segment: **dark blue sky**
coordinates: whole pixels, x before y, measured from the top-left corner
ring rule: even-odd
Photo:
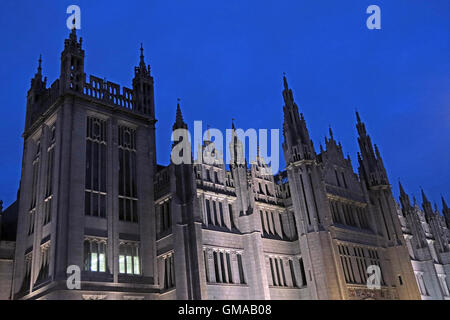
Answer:
[[[39,54],[43,54],[43,71],[50,84],[58,77],[63,40],[68,36],[66,7],[72,4],[80,5],[82,12],[82,30],[78,32],[84,39],[86,72],[131,88],[133,68],[138,63],[139,43],[144,42],[146,61],[150,63],[155,80],[158,162],[167,164],[169,157],[170,129],[175,117],[176,98],[181,96],[183,115],[191,128],[195,119],[220,129],[229,128],[232,116],[240,128],[282,128],[282,72],[286,72],[296,100],[307,121],[308,127],[317,149],[331,125],[336,139],[342,141],[345,153],[350,153],[356,170],[357,145],[354,110],[358,109],[374,142],[378,144],[396,194],[397,178],[401,178],[406,190],[418,196],[422,185],[431,200],[440,202],[440,193],[450,201],[449,183],[450,179],[450,0],[381,0],[303,1],[176,0],[168,1],[18,1],[6,0],[1,2],[0,19],[1,39],[0,62],[0,153],[0,197],[7,205],[14,201],[20,179],[23,129],[27,88],[35,72]],[[373,3],[381,7],[382,30],[367,30],[365,9]]]

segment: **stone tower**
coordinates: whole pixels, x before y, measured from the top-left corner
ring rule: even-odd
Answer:
[[[91,299],[150,298],[156,291],[156,260],[154,223],[153,182],[155,167],[155,128],[153,84],[149,66],[145,66],[142,50],[139,66],[135,68],[134,89],[122,88],[116,84],[94,76],[87,81],[84,71],[84,52],[81,41],[74,28],[64,43],[64,49],[61,55],[61,70],[59,78],[48,89],[42,77],[41,61],[28,93],[20,194],[18,230],[13,290],[14,298],[47,299]],[[81,289],[70,291],[66,283],[68,269],[81,271]]]
[[[304,261],[308,280],[311,287],[311,295],[313,299],[340,299],[337,272],[335,267],[330,235],[328,231],[331,216],[322,180],[322,167],[319,162],[312,141],[309,136],[305,120],[302,114],[299,115],[298,107],[294,100],[292,91],[288,86],[286,77],[283,77],[284,87],[283,93],[284,103],[284,121],[283,125],[284,141],[283,146],[290,189],[292,194],[293,204],[299,236],[300,247]]]

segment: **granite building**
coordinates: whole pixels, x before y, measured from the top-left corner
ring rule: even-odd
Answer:
[[[192,163],[161,165],[156,162],[154,81],[142,51],[130,89],[93,76],[87,77],[84,68],[84,51],[74,29],[64,43],[59,78],[48,87],[40,64],[28,90],[21,183],[18,201],[18,220],[11,294],[12,299],[419,299],[424,297],[419,276],[420,272],[433,272],[433,288],[449,288],[448,225],[428,204],[424,205],[427,221],[425,229],[418,230],[421,219],[417,209],[402,197],[402,210],[394,199],[380,152],[372,142],[358,114],[356,127],[359,135],[358,174],[354,172],[350,159],[344,156],[341,144],[335,140],[332,131],[318,153],[309,135],[305,119],[300,112],[284,76],[284,98],[283,149],[287,168],[275,175],[265,175],[267,166],[260,154],[249,163],[235,160],[226,167],[221,150],[216,150],[213,142],[206,138]],[[66,283],[68,266],[77,266],[81,272],[81,289],[69,289]],[[371,266],[380,269],[380,288],[372,289],[367,286]],[[234,154],[243,154],[243,146],[234,129],[229,149]],[[173,130],[188,128],[178,103]],[[441,295],[433,293],[433,298],[444,298],[449,293],[443,289]],[[432,246],[423,244],[433,235]],[[449,217],[449,210],[445,205],[444,215]],[[188,150],[187,157],[193,159],[192,151]],[[422,243],[420,249],[414,241]]]

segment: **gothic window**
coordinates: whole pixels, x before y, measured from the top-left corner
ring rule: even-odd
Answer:
[[[216,183],[220,183],[219,180],[217,171],[214,171],[214,180],[215,178],[214,182]]]
[[[444,274],[440,274],[438,275],[440,284],[444,295],[445,297],[449,297],[450,295],[446,280],[446,275]]]
[[[266,184],[265,183],[266,194],[270,196],[271,195],[269,191],[268,185]]]
[[[228,204],[229,214],[230,218],[231,226],[232,229],[236,229],[236,225],[234,219],[233,211],[232,206],[231,204]]]
[[[275,280],[277,280],[275,276],[275,272],[273,263],[274,263],[272,258],[269,258],[270,269],[271,269],[272,282],[274,286],[278,285],[278,282]]]
[[[426,287],[425,282],[423,278],[423,272],[418,272],[414,275],[416,275],[416,279],[418,284],[421,295],[426,296],[428,296],[429,295]]]
[[[289,266],[291,277],[292,283],[294,287],[297,287],[298,285],[296,279],[293,263],[293,261],[289,259]]]
[[[213,223],[214,225],[214,220],[212,218],[210,204],[210,202],[207,198],[205,201],[207,216],[208,220],[208,224],[212,225]]]
[[[239,253],[236,254],[237,258],[238,266],[240,281],[241,284],[245,284],[246,283],[245,278],[243,264],[242,259],[242,255]]]
[[[299,262],[301,275],[303,283],[302,284],[303,286],[307,284],[306,272],[305,271],[303,260],[301,257],[299,260]]]
[[[269,213],[270,215],[273,213],[266,211],[265,212],[265,216],[267,224],[267,229],[269,230],[267,230],[270,234],[274,234],[273,226],[274,227],[270,222],[272,221],[269,219]]]
[[[216,281],[217,283],[221,283],[222,282],[219,271],[219,265],[218,254],[215,250],[213,253],[214,271],[215,269]]]
[[[203,250],[204,259],[205,269],[206,281],[209,282],[211,281],[210,274],[209,266],[208,261],[208,254],[207,250]]]
[[[38,191],[39,168],[40,160],[40,139],[36,143],[36,149],[34,159],[32,165],[32,173],[31,196],[31,200],[29,212],[28,217],[28,235],[34,234],[34,227],[36,216],[37,193]]]
[[[106,153],[107,143],[107,134],[106,121],[91,117],[87,117],[86,144],[86,162],[85,185],[85,215],[106,218],[106,173],[107,157]]]
[[[240,253],[236,253],[236,259],[232,259],[232,255],[229,251],[221,249],[213,249],[212,256],[213,260],[214,270],[210,270],[208,261],[209,261],[207,250],[204,250],[204,254],[206,274],[207,280],[208,282],[215,278],[215,283],[227,283],[231,284],[236,283],[245,284],[244,273],[242,263],[242,258]],[[233,275],[233,271],[236,266],[239,273],[239,279],[236,278],[235,283],[233,280],[236,275]],[[210,273],[214,272],[215,277]]]
[[[279,235],[283,238],[285,235],[284,226],[283,228],[282,214],[280,213],[276,214],[278,215],[280,227],[281,235]]]
[[[32,258],[32,252],[29,253],[24,256],[24,275],[21,291],[27,290],[28,291],[30,283],[31,283],[31,276]]]
[[[337,170],[335,170],[335,174],[337,186],[341,187],[339,186],[341,186],[338,175]]]
[[[269,262],[271,270],[272,280],[273,286],[288,286],[286,279],[286,276],[284,266],[283,258],[270,257]],[[294,280],[292,281],[295,282],[295,276],[293,272],[293,265],[292,268],[291,276]]]
[[[348,246],[338,245],[338,249],[340,256],[341,264],[344,272],[344,276],[347,283],[356,283],[355,279],[355,275],[352,263],[352,257],[350,254]]]
[[[226,271],[225,267],[224,254],[225,253],[221,252],[219,254],[220,259],[221,275],[222,281],[226,283],[228,282]]]
[[[106,266],[107,262],[106,261],[107,244],[106,239],[98,238],[89,238],[84,239],[84,270],[94,272],[106,272],[107,267]]]
[[[132,274],[137,275],[141,274],[140,267],[139,244],[135,242],[122,242],[119,246],[119,273],[124,274]]]
[[[218,203],[219,205],[219,210],[221,225],[225,227],[226,227],[226,225],[224,219],[224,215],[222,202],[219,201]]]
[[[119,126],[119,219],[122,221],[126,221],[136,223],[138,222],[138,212],[137,208],[138,206],[136,172],[136,135],[135,130],[123,126]]]
[[[218,225],[220,223],[219,220],[220,222],[220,217],[218,217],[216,202],[217,201],[212,200],[212,204],[213,208],[214,218],[216,223],[214,224]]]
[[[276,233],[275,222],[274,214],[271,210],[270,214],[273,228],[273,234],[274,234]]]
[[[344,182],[344,187],[347,188],[348,188],[346,181],[345,176],[343,172],[341,172],[342,178],[343,184]]]
[[[266,233],[266,229],[264,221],[264,218],[263,211],[260,210],[261,226],[262,230],[261,231],[262,233]]]
[[[52,203],[53,193],[52,189],[53,185],[53,176],[55,141],[56,137],[55,132],[56,130],[55,125],[53,125],[50,132],[49,141],[49,145],[47,149],[47,157],[46,180],[46,185],[44,203],[44,214],[43,225],[48,224],[51,220]]]
[[[170,200],[168,200],[164,202],[159,206],[160,212],[160,228],[161,232],[163,232],[171,228],[171,219]]]
[[[174,259],[173,254],[169,254],[169,255],[163,258],[164,269],[163,280],[163,288],[166,289],[173,288],[175,285],[175,278],[174,263]]]
[[[282,282],[283,286],[287,286],[286,278],[285,273],[284,267],[284,263],[283,259],[279,258],[281,259],[278,259],[280,266],[281,274],[282,278]]]
[[[228,280],[229,283],[233,283],[233,277],[232,273],[231,264],[230,253],[228,252],[226,252],[226,262],[227,266]]]
[[[48,242],[40,246],[41,254],[40,269],[38,277],[37,276],[37,281],[43,280],[49,277],[50,254],[50,242]]]
[[[36,214],[36,210],[34,209],[30,211],[28,217],[28,235],[32,235],[34,233],[34,229]]]

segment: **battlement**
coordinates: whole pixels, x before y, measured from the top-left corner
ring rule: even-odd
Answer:
[[[122,107],[131,110],[133,110],[134,105],[133,90],[126,87],[122,87],[122,92],[120,85],[102,79],[91,75],[89,78],[90,81],[85,83],[83,86],[83,94],[90,97],[112,105]]]

